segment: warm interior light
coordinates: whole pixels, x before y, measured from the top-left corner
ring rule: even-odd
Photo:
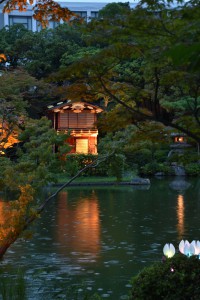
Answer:
[[[76,113],[81,113],[81,109],[74,109],[73,112]]]
[[[7,59],[5,54],[0,54],[0,62],[6,61],[6,59]]]
[[[183,143],[184,141],[184,137],[180,136],[181,137],[175,137],[175,142],[178,143]]]

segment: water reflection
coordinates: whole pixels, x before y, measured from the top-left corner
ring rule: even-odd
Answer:
[[[171,189],[178,191],[184,191],[188,189],[191,185],[192,184],[188,182],[182,177],[176,176],[178,177],[174,177],[176,178],[171,182],[170,183],[169,185]]]
[[[58,241],[62,245],[70,248],[72,253],[87,253],[95,257],[97,256],[100,250],[100,225],[99,208],[97,196],[94,192],[88,196],[81,197],[79,200],[80,201],[72,202],[68,200],[68,192],[64,191],[59,194],[58,203],[58,217],[57,215],[58,225],[57,231],[56,233]]]
[[[0,226],[4,225],[5,223],[5,203],[0,197]]]
[[[177,222],[178,220],[177,226],[178,236],[179,240],[182,240],[185,233],[185,229],[184,220],[185,216],[184,215],[185,211],[184,202],[184,198],[182,194],[179,194],[177,200]]]

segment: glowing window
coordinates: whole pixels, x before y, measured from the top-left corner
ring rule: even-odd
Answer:
[[[88,154],[88,139],[76,139],[76,153],[81,153]]]

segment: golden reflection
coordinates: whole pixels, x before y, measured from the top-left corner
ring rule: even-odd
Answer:
[[[98,199],[95,193],[93,193],[89,196],[83,196],[76,202],[68,202],[68,192],[62,192],[59,194],[58,205],[58,229],[56,233],[58,241],[61,245],[70,248],[70,251],[73,252],[90,253],[91,255],[96,257],[98,255],[100,248],[100,223],[99,210]]]
[[[177,207],[177,218],[178,222],[177,227],[179,238],[181,240],[183,238],[185,230],[184,225],[184,209],[185,211],[184,204],[184,199],[183,195],[179,194],[178,196]]]
[[[3,240],[4,240],[12,233],[13,229],[12,225],[11,227],[10,225],[10,221],[12,214],[11,216],[11,211],[9,209],[8,203],[7,203],[0,198],[0,245]]]

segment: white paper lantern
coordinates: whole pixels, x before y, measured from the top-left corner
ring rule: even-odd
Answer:
[[[175,246],[174,248],[173,244],[169,243],[171,244],[165,244],[164,249],[163,247],[163,252],[166,257],[170,258],[174,256],[175,254]]]

